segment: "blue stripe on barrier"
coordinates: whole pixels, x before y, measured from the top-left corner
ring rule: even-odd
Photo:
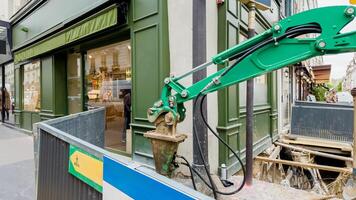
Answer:
[[[104,172],[103,176],[105,181],[130,197],[134,199],[140,200],[141,199],[148,200],[152,199],[156,200],[163,199],[178,200],[193,199],[192,197],[177,190],[163,183],[149,177],[135,170],[117,162],[109,158],[104,156]]]

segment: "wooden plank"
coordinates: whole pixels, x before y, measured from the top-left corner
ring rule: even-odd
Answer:
[[[274,159],[278,158],[279,154],[280,154],[281,148],[280,146],[277,146],[269,156],[270,159]],[[268,163],[267,167],[267,171],[269,171],[269,170],[272,165],[272,163]]]
[[[322,147],[339,149],[343,151],[346,151],[351,152],[352,150],[352,145],[348,143],[344,142],[331,141],[323,139],[307,137],[296,136],[294,135],[290,137],[288,135],[286,138],[286,136],[282,139],[280,139],[281,142],[291,144],[300,144],[304,145]]]
[[[302,152],[320,156],[324,157],[329,158],[340,160],[347,161],[353,161],[353,159],[349,157],[335,155],[311,150],[300,147],[295,146],[287,144],[286,144],[279,142],[275,142],[275,144],[283,147],[291,149]]]
[[[255,159],[261,161],[276,163],[278,163],[288,165],[305,168],[311,168],[323,170],[328,171],[332,171],[336,172],[352,174],[352,169],[350,168],[344,168],[336,167],[321,165],[314,164],[308,163],[303,163],[294,161],[275,159],[270,159],[266,157],[257,156]]]

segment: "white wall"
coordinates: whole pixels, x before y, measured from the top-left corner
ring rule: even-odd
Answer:
[[[169,35],[171,72],[177,75],[182,74],[192,69],[192,20],[193,22],[192,15],[192,0],[168,0]],[[207,60],[210,60],[212,56],[217,53],[217,7],[215,1],[207,1],[207,48]],[[191,163],[193,158],[192,133],[192,101],[190,101],[185,103],[186,110],[186,118],[183,122],[178,124],[178,132],[187,134],[188,136],[185,142],[180,144],[178,151],[178,154],[185,156]],[[218,161],[218,143],[216,138],[209,132],[209,162],[213,173],[217,173]],[[208,95],[208,120],[212,127],[216,127],[218,118],[217,114],[217,94],[216,93]],[[180,82],[185,86],[188,86],[192,84],[192,76],[184,79]],[[212,66],[206,73],[210,74],[216,71],[216,66]],[[182,168],[181,170],[188,173],[188,169]]]

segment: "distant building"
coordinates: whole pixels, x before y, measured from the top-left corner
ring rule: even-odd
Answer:
[[[349,63],[346,71],[346,75],[343,80],[342,83],[342,87],[343,91],[347,91],[350,92],[352,88],[356,87],[356,53],[354,53],[354,57],[352,59]]]
[[[304,61],[292,66],[286,67],[278,71],[278,101],[279,128],[279,132],[283,133],[287,133],[290,129],[291,111],[291,105],[297,100],[304,100],[308,93],[308,91],[311,86],[314,75],[313,74],[312,66],[321,65],[323,64],[323,57],[314,57],[314,58]],[[286,1],[287,11],[287,16],[292,15],[308,10],[313,9],[318,7],[317,0],[292,0],[290,1]],[[315,37],[315,34],[309,34],[304,37]]]

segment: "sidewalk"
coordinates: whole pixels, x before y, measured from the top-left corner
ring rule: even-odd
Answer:
[[[35,199],[35,185],[34,170],[33,147],[33,138],[19,131],[12,129],[0,124],[0,200],[31,200]]]

